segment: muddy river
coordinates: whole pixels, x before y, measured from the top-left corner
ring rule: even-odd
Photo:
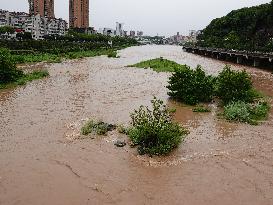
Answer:
[[[168,100],[166,85],[168,78],[167,73],[157,73],[147,69],[126,68],[126,65],[161,56],[180,63],[195,66],[200,63],[209,74],[217,74],[226,63],[183,52],[180,46],[143,46],[128,48],[119,52],[120,58],[110,59],[104,56],[63,62],[59,64],[38,64],[27,69],[37,69],[46,67],[51,77],[29,83],[25,86],[0,91],[0,205],[92,205],[96,204],[141,205],[165,204],[176,205],[186,204],[191,205],[273,205],[273,116],[272,110],[268,120],[257,126],[230,123],[217,118],[214,105],[211,113],[193,113],[191,108]],[[118,148],[114,146],[114,140],[127,138],[114,131],[103,137],[81,137],[78,130],[86,119],[93,118],[113,123],[129,123],[129,112],[141,105],[148,105],[153,96],[161,98],[171,106],[177,108],[175,119],[189,129],[190,133],[183,144],[168,157],[152,158],[137,155],[136,150],[129,147]],[[255,68],[232,65],[234,69],[246,69],[252,75],[256,87],[267,95],[273,98],[273,76],[271,72]]]

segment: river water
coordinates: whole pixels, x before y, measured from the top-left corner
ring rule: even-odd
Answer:
[[[121,58],[111,59],[104,56],[63,62],[58,64],[39,64],[27,67],[27,69],[47,68],[51,77],[29,83],[25,86],[0,91],[0,205],[43,205],[130,204],[164,204],[241,205],[273,205],[273,120],[271,111],[269,119],[258,126],[230,123],[218,118],[215,105],[210,105],[213,111],[209,113],[193,113],[190,107],[168,100],[166,85],[168,80],[168,73],[157,73],[147,69],[126,68],[126,65],[161,56],[180,63],[195,66],[199,63],[209,74],[217,74],[226,63],[183,52],[181,47],[173,46],[142,46],[128,48],[119,52]],[[148,105],[153,96],[160,98],[176,109],[175,119],[189,129],[190,133],[183,144],[168,157],[156,157],[138,156],[136,150],[127,146],[118,149],[114,144],[115,139],[127,139],[114,131],[103,137],[83,137],[78,134],[81,126],[89,117],[113,123],[129,123],[129,113],[141,105]],[[232,64],[233,69],[246,69],[252,76],[256,87],[267,95],[273,98],[273,76],[271,72]]]

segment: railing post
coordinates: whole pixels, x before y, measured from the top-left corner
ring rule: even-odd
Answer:
[[[237,56],[237,64],[242,64],[243,60],[242,56]]]
[[[254,62],[253,66],[256,67],[258,67],[260,64],[260,60],[258,58],[254,58]]]

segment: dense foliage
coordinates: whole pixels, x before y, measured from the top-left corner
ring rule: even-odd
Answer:
[[[176,123],[172,122],[171,117],[171,113],[165,105],[164,106],[162,101],[155,98],[151,101],[152,103],[152,110],[147,107],[142,106],[131,114],[132,122],[132,128],[129,129],[128,134],[133,143],[138,146],[138,150],[140,154],[161,155],[167,154],[179,145],[184,138],[187,132],[181,127]]]
[[[16,52],[23,51],[34,52],[56,54],[72,52],[86,51],[99,49],[104,48],[108,48],[110,47],[108,43],[109,41],[113,41],[112,42],[113,47],[120,48],[135,45],[137,44],[136,40],[130,38],[118,37],[113,37],[97,34],[90,35],[78,33],[70,33],[69,35],[63,36],[48,37],[44,40],[24,40],[20,41],[4,40],[0,40],[0,47],[4,47],[13,50],[18,51]]]
[[[0,49],[0,84],[3,84],[15,81],[20,77],[23,76],[23,72],[19,70],[16,69],[16,66],[10,53],[7,49]]]
[[[214,82],[215,80],[212,76],[206,75],[206,73],[202,70],[201,66],[196,66],[198,67],[194,70],[189,67],[190,66],[184,65],[180,67],[182,68],[175,69],[175,71],[169,79],[169,84],[167,87],[169,90],[168,94],[172,97],[173,97],[187,104],[194,105],[201,102],[207,102],[211,101],[214,94]]]
[[[0,34],[10,33],[11,34],[15,32],[15,29],[13,27],[7,26],[1,26],[0,29]]]
[[[254,100],[255,94],[252,83],[250,75],[244,70],[245,71],[235,71],[230,69],[227,65],[219,75],[217,79],[217,96],[226,104],[232,101],[240,101],[251,102]]]
[[[248,8],[244,8],[230,12],[229,14],[221,18],[214,19],[202,32],[202,34],[198,36],[198,45],[204,47],[209,47],[231,49],[244,50],[257,51],[255,50],[266,51],[273,51],[273,1],[270,3],[261,5]]]

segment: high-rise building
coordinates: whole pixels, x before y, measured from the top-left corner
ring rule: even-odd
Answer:
[[[43,17],[53,18],[55,17],[54,12],[54,0],[28,0],[29,4],[29,11],[30,15],[35,15],[40,14],[42,18]]]
[[[89,26],[89,0],[69,0],[69,22],[70,28],[88,28]]]

